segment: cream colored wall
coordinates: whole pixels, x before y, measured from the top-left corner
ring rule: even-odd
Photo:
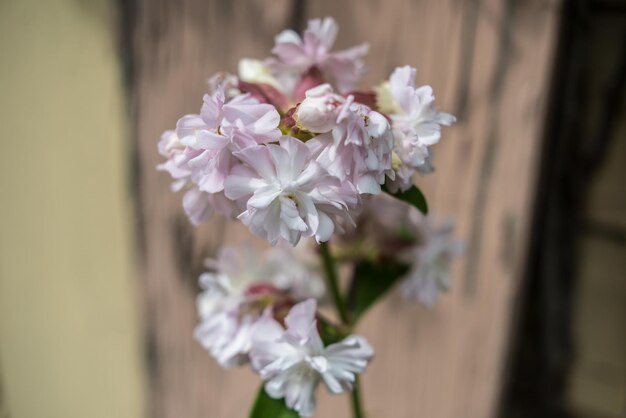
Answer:
[[[15,418],[118,418],[143,416],[143,373],[140,353],[135,282],[132,265],[133,254],[130,198],[128,190],[126,121],[114,35],[113,14],[116,2],[104,0],[90,1],[68,0],[0,0],[0,386],[0,415]]]

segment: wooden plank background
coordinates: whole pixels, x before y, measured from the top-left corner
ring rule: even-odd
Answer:
[[[507,348],[517,292],[524,262],[538,157],[560,2],[541,0],[446,0],[412,1],[390,0],[315,1],[259,0],[250,1],[186,0],[178,2],[138,0],[134,11],[132,91],[137,151],[135,166],[144,311],[146,357],[150,375],[151,417],[234,418],[245,416],[260,382],[245,369],[224,371],[190,338],[196,322],[194,303],[202,260],[223,242],[245,239],[248,235],[239,225],[227,225],[219,218],[195,231],[187,222],[181,209],[180,196],[169,193],[167,176],[154,170],[160,160],[155,148],[161,131],[173,127],[180,115],[198,111],[206,79],[217,70],[235,71],[239,57],[262,58],[269,53],[275,33],[303,18],[332,15],[340,22],[339,48],[367,40],[370,44],[369,73],[363,85],[377,83],[397,65],[408,64],[418,67],[418,81],[434,86],[440,108],[456,114],[460,122],[446,133],[436,152],[437,173],[420,180],[435,214],[455,216],[458,221],[458,236],[468,241],[466,260],[455,265],[453,290],[433,310],[398,302],[396,294],[369,314],[359,330],[374,344],[378,355],[363,379],[368,417],[489,417],[495,414],[503,380]],[[320,396],[319,417],[347,417],[348,398]]]

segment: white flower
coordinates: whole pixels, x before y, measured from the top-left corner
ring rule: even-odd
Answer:
[[[328,173],[316,162],[312,160],[309,149],[303,142],[288,136],[282,136],[278,145],[270,144],[246,148],[234,154],[247,165],[235,166],[225,183],[225,192],[227,197],[234,200],[247,199],[247,209],[237,217],[256,234],[265,238],[273,245],[281,238],[294,245],[303,237],[314,236],[318,242],[327,241],[335,230],[341,228],[336,222],[336,217],[341,216],[349,219],[348,208],[356,203],[355,195],[349,184],[342,183]]]
[[[265,381],[265,390],[269,396],[276,399],[285,398],[286,405],[299,413],[302,417],[309,417],[313,415],[315,404],[314,392],[319,382],[323,381],[330,392],[335,394],[351,390],[357,374],[362,373],[373,356],[373,350],[364,338],[357,336],[349,336],[340,342],[324,347],[318,332],[315,318],[316,312],[316,302],[311,299],[294,306],[285,319],[286,330],[273,318],[265,317],[260,321],[254,334],[250,356],[253,367]]]
[[[384,83],[376,89],[377,95],[377,103],[381,111],[389,115],[391,119],[396,140],[394,149],[403,165],[407,166],[413,170],[417,169],[423,172],[431,172],[429,147],[439,142],[441,135],[441,125],[449,126],[457,120],[453,116],[444,112],[437,111],[434,106],[435,99],[431,86],[416,87],[415,83],[416,69],[409,66],[395,68],[388,81]],[[411,185],[405,181],[398,185],[400,189],[405,190]],[[406,172],[401,174],[402,178],[406,180]]]
[[[439,294],[448,290],[450,286],[450,269],[452,260],[463,253],[463,243],[452,239],[454,224],[450,218],[438,226],[434,225],[432,216],[424,217],[412,211],[414,225],[416,225],[419,236],[417,245],[405,252],[399,257],[406,262],[413,264],[401,285],[401,293],[407,299],[417,299],[426,306],[433,306]]]
[[[417,140],[422,144],[429,146],[436,144],[440,138],[441,125],[449,126],[455,122],[454,116],[444,112],[437,111],[434,106],[435,99],[431,86],[415,86],[416,69],[409,66],[397,67],[390,77],[389,82],[390,93],[395,100],[399,110],[390,114],[395,128],[399,129],[410,137],[417,136]]]

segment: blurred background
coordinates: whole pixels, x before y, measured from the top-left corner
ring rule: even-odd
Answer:
[[[626,418],[626,2],[619,0],[232,0],[0,0],[0,173],[0,418],[170,417],[245,418],[260,382],[247,369],[222,371],[191,337],[196,320],[194,302],[202,261],[223,243],[244,240],[248,232],[217,219],[197,230],[189,225],[165,174],[156,172],[158,137],[184,113],[198,112],[206,79],[217,70],[234,70],[240,57],[267,57],[275,34],[286,27],[301,29],[311,17],[335,16],[340,25],[338,49],[367,40],[371,48],[366,86],[380,82],[396,65],[409,64],[418,67],[418,82],[434,86],[440,108],[456,115],[459,123],[446,131],[437,151],[437,172],[419,180],[434,213],[456,217],[459,237],[468,244],[465,259],[453,267],[453,288],[434,309],[397,302],[397,294],[370,312],[359,330],[376,346],[377,358],[363,378],[368,417],[414,418],[561,417]],[[317,417],[349,417],[346,398],[321,396]]]

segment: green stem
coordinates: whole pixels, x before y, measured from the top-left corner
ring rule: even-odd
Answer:
[[[353,389],[351,393],[351,401],[353,413],[353,418],[364,418],[360,392],[360,387],[358,377],[356,378]]]
[[[327,242],[321,242],[320,247],[321,255],[330,292],[336,307],[339,317],[344,325],[349,325],[349,319],[346,308],[345,302],[340,292],[337,274],[333,257],[330,253]]]
[[[323,242],[320,245],[320,251],[330,292],[334,301],[336,309],[343,325],[350,327],[353,325],[350,320],[346,307],[345,301],[341,294],[339,287],[338,278],[335,265],[335,261],[330,253],[327,243]],[[357,377],[354,383],[353,389],[351,393],[351,402],[353,413],[353,418],[364,418],[363,409],[361,399],[359,382]]]

